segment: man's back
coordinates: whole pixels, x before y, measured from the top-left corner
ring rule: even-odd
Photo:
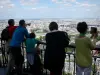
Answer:
[[[94,47],[92,44],[91,40],[89,38],[85,37],[82,38],[78,37],[78,39],[77,37],[75,41],[76,47],[76,61],[77,65],[81,66],[82,67],[89,67],[92,63],[92,58],[91,49],[95,48]]]
[[[15,31],[12,38],[10,45],[10,46],[19,47],[20,47],[22,42],[24,41],[24,37],[28,37],[29,36],[28,33],[27,29],[21,26],[19,26]]]
[[[60,31],[53,31],[55,32],[51,32],[46,35],[46,37],[47,49],[51,49],[52,51],[52,48],[55,52],[61,50],[59,49],[63,49],[68,46],[69,42],[69,39],[67,33]]]
[[[69,39],[67,33],[62,31],[55,31],[48,33],[46,36],[46,49],[44,59],[44,64],[45,68],[50,69],[48,70],[55,69],[53,70],[57,69],[55,70],[62,68],[63,68],[65,57],[65,47],[67,47],[69,43]]]

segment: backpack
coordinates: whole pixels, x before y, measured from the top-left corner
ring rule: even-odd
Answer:
[[[9,31],[8,28],[10,27],[7,27],[4,29],[3,30],[1,33],[1,39],[5,41],[8,41],[10,37],[9,35]]]

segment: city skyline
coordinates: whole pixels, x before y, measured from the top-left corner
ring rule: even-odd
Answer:
[[[100,13],[100,0],[0,0],[0,19],[7,19],[11,18],[20,19],[33,19],[37,18],[35,19],[46,18],[78,18],[76,19],[81,18],[99,18],[100,16],[99,11]]]

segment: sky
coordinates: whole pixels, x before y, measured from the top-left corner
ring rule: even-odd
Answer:
[[[0,0],[0,19],[7,19],[11,18],[18,19],[28,19],[43,18],[100,18],[100,0]]]

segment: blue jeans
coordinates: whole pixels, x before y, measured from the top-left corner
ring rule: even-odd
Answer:
[[[90,67],[86,67],[86,68],[78,66],[77,64],[76,67],[76,75],[91,75],[92,68]]]

